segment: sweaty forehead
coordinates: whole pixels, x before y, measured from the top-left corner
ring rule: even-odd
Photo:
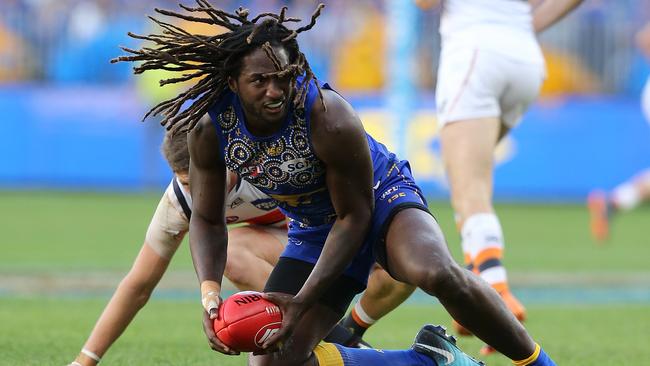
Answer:
[[[243,58],[241,72],[243,74],[253,74],[274,72],[278,71],[275,67],[272,60],[267,55],[262,48],[258,48]],[[288,65],[289,61],[288,51],[281,47],[272,47],[283,69]]]

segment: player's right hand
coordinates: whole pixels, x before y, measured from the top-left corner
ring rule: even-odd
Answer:
[[[228,355],[237,355],[240,353],[231,349],[219,340],[214,331],[214,321],[209,312],[204,310],[203,315],[203,325],[204,331],[208,339],[210,347],[214,350],[221,353]],[[218,313],[218,306],[217,311]]]
[[[218,311],[222,301],[218,291],[208,291],[202,295],[202,304],[205,310],[209,315],[209,319],[216,319],[219,315]]]
[[[201,292],[201,301],[204,308],[209,315],[210,319],[214,319],[218,318],[218,309],[222,302],[220,295],[221,286],[218,282],[210,280],[206,280],[201,282],[200,288]]]

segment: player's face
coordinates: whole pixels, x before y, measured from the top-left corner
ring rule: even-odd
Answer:
[[[239,96],[246,118],[247,125],[254,134],[267,135],[276,132],[281,126],[287,115],[291,98],[291,77],[280,78],[273,76],[264,76],[264,74],[278,71],[271,60],[262,49],[258,48],[243,58],[241,71],[237,78],[229,78],[229,87]],[[289,57],[287,51],[281,47],[273,47],[283,69],[289,62]]]

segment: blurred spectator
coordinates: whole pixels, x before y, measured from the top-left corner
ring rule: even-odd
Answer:
[[[20,39],[1,24],[0,25],[0,82],[10,82],[24,79],[27,75],[27,66],[23,61],[27,58],[25,46],[22,40]]]
[[[130,79],[130,68],[123,65],[110,65],[109,60],[119,53],[118,45],[127,43],[134,46],[134,42],[130,41],[126,36],[127,30],[137,30],[142,21],[140,16],[128,12],[128,7],[110,0],[97,0],[95,1],[79,1],[73,4],[70,10],[60,46],[55,52],[46,70],[46,76],[55,82],[82,83],[105,83],[124,82]]]
[[[126,36],[127,30],[146,30],[151,25],[144,15],[152,14],[154,6],[178,10],[177,2],[195,7],[194,0],[0,0],[0,80],[24,80],[63,83],[124,83],[132,81],[130,66],[109,64],[108,60],[121,53],[117,45],[137,46],[137,42]],[[545,94],[585,93],[638,93],[648,67],[633,48],[633,33],[650,14],[650,0],[589,0],[577,12],[540,38],[549,60],[549,77],[544,89]],[[315,73],[323,80],[330,80],[342,89],[371,90],[383,87],[385,15],[384,0],[328,0],[316,32],[301,35],[306,54]],[[418,28],[419,83],[422,88],[432,90],[436,80],[430,66],[438,57],[437,14],[431,13],[421,17]],[[308,21],[319,0],[220,0],[219,5],[232,10],[240,6],[249,7],[253,13],[265,10],[277,11],[281,6],[289,5],[289,14]]]
[[[368,0],[360,1],[355,1],[356,6],[346,10],[346,20],[352,24],[345,32],[338,33],[345,36],[340,38],[339,46],[334,51],[332,69],[333,73],[332,80],[338,88],[355,91],[365,91],[381,89],[384,82],[384,58],[385,20],[376,3]]]

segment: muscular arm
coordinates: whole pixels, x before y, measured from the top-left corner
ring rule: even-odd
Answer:
[[[312,115],[312,141],[317,156],[325,163],[327,171],[327,185],[337,218],[326,240],[322,253],[311,274],[296,297],[296,301],[309,305],[314,303],[322,292],[344,271],[360,248],[368,230],[374,205],[374,197],[372,188],[373,172],[372,163],[364,129],[358,117],[347,102],[333,91],[323,90],[327,111],[323,109],[321,103],[316,103]]]
[[[165,191],[147,231],[145,241],[130,271],[122,280],[94,327],[83,348],[97,355],[102,357],[128,326],[137,313],[147,302],[152,292],[166,270],[171,259],[187,231],[187,221],[172,205]],[[75,360],[85,366],[96,366],[97,361],[84,354],[80,353]]]
[[[533,26],[536,33],[540,33],[561,19],[584,1],[582,0],[545,0],[533,9]]]
[[[209,116],[206,115],[188,136],[188,145],[190,153],[190,171],[191,193],[193,200],[193,211],[190,222],[190,248],[195,269],[200,283],[203,297],[209,291],[219,293],[227,255],[227,230],[225,220],[224,207],[226,183],[226,172],[225,165],[219,154],[219,144],[217,136]]]

